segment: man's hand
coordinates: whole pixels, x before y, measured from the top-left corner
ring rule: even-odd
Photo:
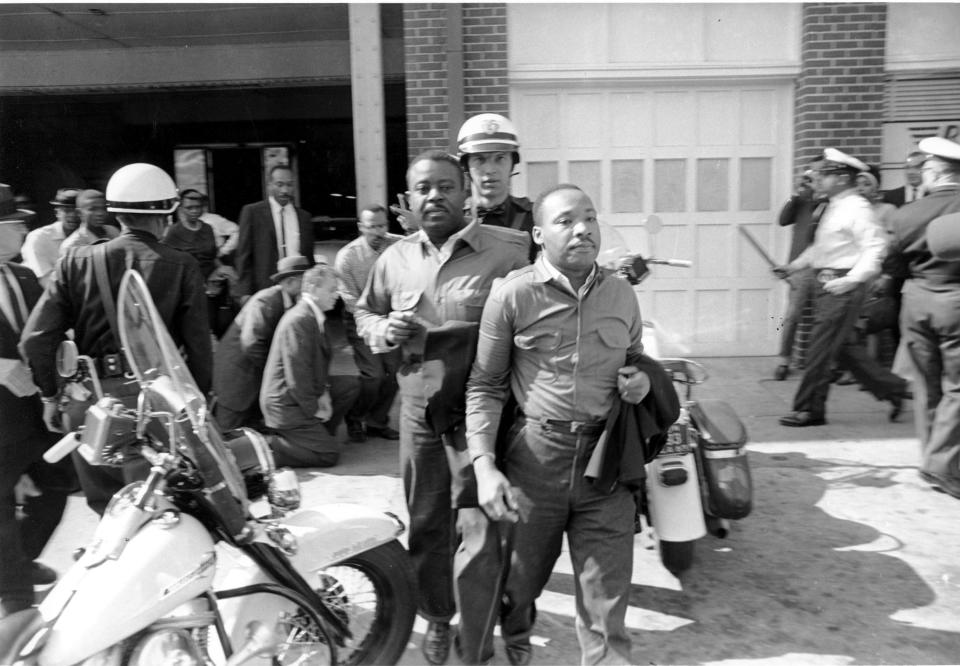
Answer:
[[[388,322],[385,336],[387,341],[391,344],[400,344],[412,338],[423,328],[416,314],[408,311],[391,311],[388,316]]]
[[[618,369],[618,388],[622,400],[630,404],[636,404],[642,401],[650,391],[651,385],[649,377],[646,373],[639,370],[634,366],[626,366]]]
[[[329,389],[319,397],[317,401],[317,409],[314,416],[325,422],[331,418],[332,414],[332,404]]]
[[[519,518],[519,506],[512,487],[506,477],[496,466],[492,458],[488,456],[483,456],[476,459],[473,464],[477,482],[478,503],[490,520],[497,521],[517,522]]]
[[[860,284],[860,282],[846,276],[832,279],[823,284],[823,289],[827,292],[834,295],[841,295],[857,288]]]
[[[787,279],[793,272],[788,265],[783,265],[779,266],[776,266],[771,269],[773,274],[779,279]]]
[[[420,222],[417,216],[410,210],[398,205],[391,205],[389,210],[397,216],[398,222],[401,226],[407,235],[414,233],[420,229]]]
[[[62,416],[57,401],[45,401],[43,403],[43,421],[49,431],[59,433],[64,433],[62,422]]]

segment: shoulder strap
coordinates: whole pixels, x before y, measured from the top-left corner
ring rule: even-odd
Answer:
[[[29,317],[29,309],[27,308],[24,296],[18,280],[11,269],[5,264],[0,264],[0,269],[8,285],[10,294],[16,302],[6,302],[7,299],[0,298],[0,307],[3,311],[10,324],[18,334],[22,331],[26,322]],[[6,308],[10,309],[9,313]]]
[[[95,276],[103,304],[104,310],[116,343],[118,352],[121,346],[121,339],[119,334],[115,304],[108,276],[108,269],[106,261],[106,242],[95,245],[92,255],[94,264]]]

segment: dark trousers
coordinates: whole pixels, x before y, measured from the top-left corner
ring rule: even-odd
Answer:
[[[922,390],[917,392],[918,397],[925,395],[926,404],[916,411],[920,417],[917,426],[922,452],[921,470],[960,483],[960,289],[931,290],[909,279],[904,287],[900,322],[902,340],[918,372]]]
[[[354,352],[354,359],[360,374],[360,393],[353,407],[346,416],[347,421],[363,421],[372,426],[385,428],[389,423],[389,413],[398,390],[396,375],[401,360],[400,349],[384,354],[375,354],[358,334],[353,314],[344,310],[343,317],[345,335]]]
[[[813,290],[814,313],[804,373],[794,399],[793,410],[809,412],[816,417],[823,417],[832,375],[833,366],[844,346],[855,346],[852,335],[866,291],[865,285],[861,285],[847,293],[836,295],[827,292],[818,283]],[[845,349],[845,357],[854,352]]]
[[[453,589],[453,562],[455,546],[455,516],[451,496],[451,476],[442,439],[433,433],[425,417],[426,400],[420,396],[404,392],[401,403],[399,452],[401,472],[409,515],[408,548],[415,572],[420,593],[419,612],[426,620],[434,622],[449,622],[456,611]]]
[[[779,356],[788,359],[792,357],[795,343],[796,335],[805,305],[809,302],[813,294],[813,290],[818,284],[814,279],[812,270],[804,269],[788,277],[789,290],[787,308],[782,321]]]
[[[17,409],[22,421],[17,433],[0,432],[0,616],[27,608],[35,602],[31,575],[31,562],[39,556],[60,521],[65,505],[67,495],[75,490],[76,480],[68,460],[53,466],[41,460],[42,453],[59,439],[59,435],[48,432],[42,422],[40,403],[38,396],[16,399],[5,388],[0,387],[4,394],[3,409]],[[14,489],[22,474],[27,474],[42,495],[25,499],[21,513],[18,518]],[[25,427],[28,421],[33,421],[33,427]]]
[[[506,599],[502,623],[503,636],[508,644],[529,642],[535,618],[534,603],[548,581],[561,551],[563,536],[567,535],[572,563],[577,609],[576,628],[583,664],[594,664],[602,660],[630,663],[631,640],[625,625],[625,615],[629,600],[633,561],[634,496],[620,485],[610,494],[597,491],[583,476],[597,437],[545,429],[538,424],[527,423],[509,445],[505,457],[505,473],[516,490],[526,496],[531,506],[527,520],[514,525],[513,553],[505,587]]]

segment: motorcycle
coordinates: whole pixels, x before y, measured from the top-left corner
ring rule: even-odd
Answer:
[[[715,399],[693,400],[692,387],[708,379],[707,370],[699,363],[683,358],[660,358],[656,323],[644,321],[644,344],[646,353],[659,361],[673,381],[681,400],[680,417],[669,429],[666,444],[646,468],[645,491],[642,496],[637,528],[651,544],[657,544],[662,564],[676,576],[692,567],[696,542],[709,532],[720,539],[729,535],[730,521],[746,517],[752,509],[752,481],[745,448],[747,437],[746,427],[728,403]],[[622,277],[636,286],[650,275],[649,266],[658,264],[679,267],[690,267],[690,262],[682,260],[645,258],[638,255],[631,255],[620,259],[617,269]]]
[[[89,544],[38,607],[0,620],[0,664],[31,666],[127,666],[241,664],[267,659],[272,664],[396,664],[405,650],[415,617],[417,591],[408,553],[397,539],[405,528],[396,516],[345,503],[298,510],[299,490],[293,470],[276,470],[265,438],[251,429],[224,437],[210,419],[207,404],[160,319],[141,275],[128,269],[117,297],[120,338],[133,377],[139,386],[135,409],[108,395],[99,394],[80,431],[69,433],[45,455],[56,460],[75,448],[93,465],[120,465],[136,452],[151,465],[146,480],[128,485],[112,498]],[[67,345],[58,365],[62,375],[88,379],[96,391],[101,389],[94,364]]]

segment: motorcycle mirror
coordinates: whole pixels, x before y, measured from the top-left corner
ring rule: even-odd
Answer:
[[[663,223],[660,217],[655,214],[650,214],[645,220],[643,224],[644,227],[649,234],[658,234],[662,229]]]
[[[63,378],[70,378],[77,374],[79,354],[77,346],[73,340],[64,340],[59,345],[56,354],[56,366],[58,374]]]

